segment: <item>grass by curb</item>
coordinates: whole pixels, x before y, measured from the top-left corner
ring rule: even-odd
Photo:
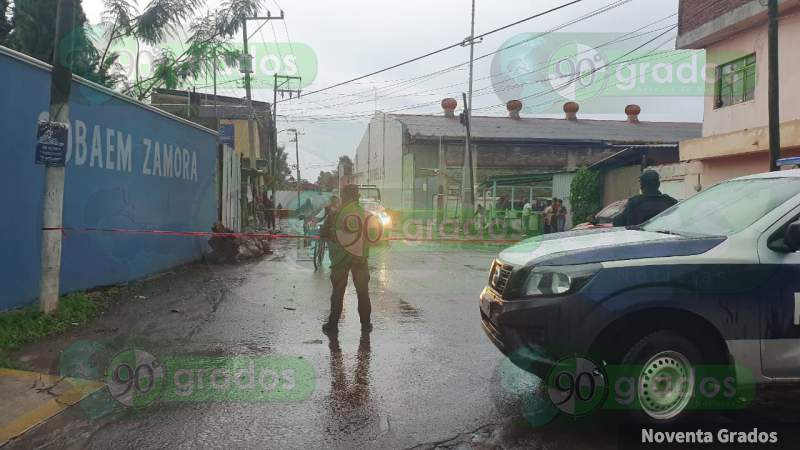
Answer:
[[[57,311],[51,315],[42,314],[36,307],[32,307],[0,313],[0,367],[6,367],[17,368],[18,366],[13,360],[9,358],[7,353],[18,349],[24,345],[51,335],[62,333],[71,328],[82,325],[96,316],[101,310],[101,304],[98,300],[83,293],[78,293],[65,296],[60,299]]]

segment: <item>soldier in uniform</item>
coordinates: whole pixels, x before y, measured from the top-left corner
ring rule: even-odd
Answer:
[[[377,242],[382,231],[374,227],[380,227],[380,222],[373,216],[368,215],[359,203],[359,193],[356,185],[346,185],[341,192],[341,207],[326,218],[321,230],[321,237],[325,238],[329,245],[329,254],[331,262],[331,275],[332,291],[330,301],[330,312],[328,320],[322,327],[323,332],[329,335],[338,333],[338,325],[343,307],[344,296],[350,273],[357,292],[358,306],[362,332],[369,332],[373,329],[370,318],[371,306],[368,288],[370,277],[368,265],[369,248],[370,242]]]
[[[641,194],[630,198],[623,212],[614,219],[613,226],[629,226],[640,225],[676,204],[677,200],[668,195],[664,194],[660,192],[660,179],[658,173],[652,170],[647,170],[640,177]]]

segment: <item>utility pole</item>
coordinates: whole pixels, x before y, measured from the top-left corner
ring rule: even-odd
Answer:
[[[266,17],[248,17],[243,19],[243,68],[246,94],[247,106],[250,112],[251,118],[248,122],[250,165],[252,169],[256,169],[256,153],[254,141],[254,126],[253,122],[255,114],[253,110],[251,81],[253,70],[253,59],[249,52],[249,48],[248,44],[249,38],[247,24],[248,20],[259,21],[284,20],[285,16],[282,10],[280,16],[272,16],[269,11]]]
[[[273,104],[272,133],[272,144],[271,146],[272,154],[270,158],[270,174],[273,180],[272,185],[272,195],[275,196],[275,185],[277,166],[277,105],[278,101],[277,97],[279,93],[283,96],[288,93],[291,99],[296,94],[300,97],[301,89],[285,89],[282,87],[293,80],[297,80],[299,86],[303,79],[298,76],[286,76],[275,73],[273,77]]]
[[[65,167],[45,166],[45,185],[43,211],[43,223],[41,257],[41,274],[39,300],[41,310],[48,314],[55,312],[58,306],[60,287],[60,276],[62,245],[62,228]],[[57,19],[53,60],[49,122],[69,124],[69,102],[72,78],[72,67],[73,50],[69,36],[74,28],[76,0],[59,0],[57,8]],[[70,42],[69,48],[64,47]]]
[[[299,210],[301,206],[301,176],[300,171],[299,148],[299,134],[297,129],[288,130],[294,133],[295,138],[294,139],[295,144],[297,169],[296,171],[297,177],[297,187],[298,210]]]
[[[473,87],[474,63],[475,23],[475,0],[472,0],[471,23],[471,31],[468,39],[470,49],[469,82],[468,95],[462,95],[464,100],[466,133],[465,139],[464,162],[462,177],[462,217],[465,222],[471,217],[474,210],[474,193],[473,166],[471,146],[471,129],[472,109]]]
[[[284,20],[284,13],[282,10],[280,16],[273,17],[268,10],[267,17],[247,17],[243,19],[243,51],[242,70],[245,76],[245,84],[247,107],[249,112],[248,127],[248,134],[249,156],[251,173],[255,173],[257,166],[256,162],[257,156],[254,137],[254,120],[256,120],[256,115],[253,108],[252,100],[251,75],[253,72],[253,59],[249,52],[248,42],[249,38],[247,26],[248,20],[268,21],[273,20]],[[255,218],[255,210],[255,204],[252,211]]]
[[[769,140],[770,156],[770,171],[776,171],[781,170],[776,163],[781,156],[780,123],[780,104],[779,85],[780,81],[779,70],[779,15],[778,0],[768,0],[768,13],[769,17],[768,40],[768,51],[769,57],[768,70],[769,74],[768,79]]]

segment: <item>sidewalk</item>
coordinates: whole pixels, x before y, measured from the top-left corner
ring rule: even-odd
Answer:
[[[101,359],[135,345],[162,350],[169,354],[180,348],[214,315],[225,294],[244,280],[244,275],[262,260],[281,259],[281,253],[270,257],[234,264],[211,264],[197,263],[179,267],[121,286],[115,295],[109,298],[104,312],[86,325],[69,329],[64,334],[53,335],[24,346],[12,354],[14,360],[22,364],[27,370],[0,369],[0,448],[26,448],[58,445],[66,423],[88,435],[104,421],[87,413],[82,406],[89,400],[89,408],[98,407],[92,400],[96,392],[104,403],[103,390],[106,384],[93,380],[104,380],[105,376],[93,376],[89,367],[80,366],[81,362],[92,357],[93,352]],[[71,368],[64,373],[77,378],[62,377],[56,374],[65,367]],[[76,448],[82,446],[78,435]],[[36,432],[27,432],[36,427]]]
[[[0,369],[0,402],[3,406],[0,410],[0,446],[5,445],[8,441],[21,435],[33,428],[76,404],[87,396],[104,387],[102,383],[72,378],[65,378],[46,374],[8,369]]]

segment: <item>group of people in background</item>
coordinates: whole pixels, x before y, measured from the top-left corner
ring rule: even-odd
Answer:
[[[567,211],[563,204],[563,200],[558,198],[553,198],[549,206],[546,207],[543,214],[544,234],[556,233],[565,231]]]
[[[542,215],[543,233],[547,234],[565,231],[567,210],[560,198],[554,198],[550,200],[535,199],[527,201],[522,207],[521,216],[522,234],[528,235],[539,230],[533,230],[532,216],[536,213]],[[512,231],[511,223],[513,216],[514,206],[504,196],[500,196],[495,206],[493,226],[501,226],[507,230]],[[487,221],[487,210],[482,204],[478,204],[474,217],[479,223],[481,229],[486,229],[489,225]]]

